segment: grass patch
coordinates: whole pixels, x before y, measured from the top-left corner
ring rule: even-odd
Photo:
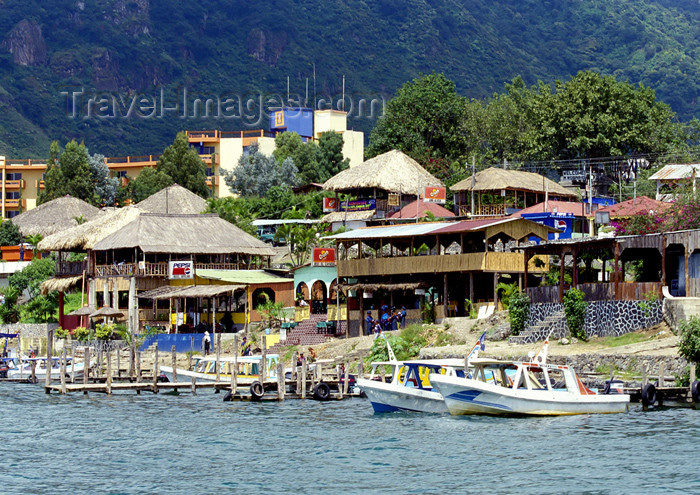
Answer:
[[[632,332],[616,337],[606,337],[602,338],[597,342],[608,347],[616,347],[643,342],[649,340],[649,337],[643,333],[639,332]]]

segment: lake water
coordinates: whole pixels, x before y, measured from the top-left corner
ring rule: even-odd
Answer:
[[[403,413],[374,415],[368,401],[356,399],[339,402],[289,401],[282,403],[223,403],[223,395],[204,389],[196,397],[186,392],[179,396],[137,394],[46,396],[40,387],[21,384],[0,384],[1,449],[0,490],[3,494],[110,494],[319,493],[323,494],[376,493],[631,494],[700,493],[697,448],[700,443],[700,411],[673,409],[645,412],[635,405],[628,414],[540,418],[457,417]]]

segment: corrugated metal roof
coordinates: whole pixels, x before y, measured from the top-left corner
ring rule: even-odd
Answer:
[[[700,164],[668,164],[648,178],[650,180],[669,181],[686,179],[692,177],[694,171],[696,177],[700,177]]]
[[[224,281],[229,283],[242,284],[261,284],[270,283],[293,282],[293,279],[281,277],[262,270],[220,270],[200,269],[195,271],[197,276],[206,279]]]
[[[451,224],[447,222],[436,222],[432,223],[418,223],[394,225],[390,226],[368,227],[354,230],[326,237],[339,240],[348,239],[366,239],[394,237],[409,237],[423,235],[427,234]]]

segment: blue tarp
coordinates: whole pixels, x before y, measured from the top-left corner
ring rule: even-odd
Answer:
[[[18,334],[0,333],[0,338],[15,338],[19,335]]]
[[[182,333],[178,334],[159,334],[147,337],[138,351],[144,351],[156,342],[160,351],[169,352],[174,344],[178,353],[184,353],[192,350],[199,351],[203,348],[202,342],[204,335],[203,333]],[[194,337],[194,346],[192,346],[192,337]]]

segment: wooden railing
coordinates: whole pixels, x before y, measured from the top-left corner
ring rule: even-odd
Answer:
[[[5,199],[5,207],[8,208],[19,208],[21,204],[21,208],[26,208],[26,199],[21,198],[23,199]]]
[[[222,138],[239,138],[243,139],[248,138],[255,138],[259,137],[272,136],[272,134],[262,129],[255,130],[229,131],[212,130],[206,131],[186,131],[186,133],[190,142],[194,142],[217,141]]]
[[[168,277],[168,262],[162,262],[160,263],[129,263],[105,265],[97,265],[95,276],[129,276]],[[234,270],[247,268],[243,264],[229,263],[196,263],[195,270],[203,270],[207,269],[214,270]]]
[[[491,205],[476,205],[474,213],[472,216],[476,217],[485,216],[505,216],[505,210],[503,204],[493,204]],[[471,205],[458,205],[458,216],[467,216],[471,215]]]
[[[527,293],[530,298],[531,303],[534,304],[554,302],[559,302],[559,285],[550,286],[530,287],[527,288]]]
[[[615,293],[615,284],[608,282],[596,283],[580,284],[576,287],[583,292],[585,301],[614,300],[644,300],[647,293],[661,294],[661,282],[625,282],[617,284],[617,293]],[[527,290],[531,303],[542,303],[559,302],[559,284],[551,286],[529,287]],[[565,291],[571,287],[566,283]]]
[[[6,167],[15,166],[29,166],[42,167],[46,167],[46,160],[19,159],[6,159]]]
[[[71,262],[67,261],[56,261],[56,275],[63,276],[71,276],[82,275],[84,270],[86,270],[87,265],[87,261],[75,261]]]
[[[213,182],[215,187],[218,187],[219,185],[219,176],[208,176],[206,180],[206,184],[208,187],[212,187],[212,182]]]
[[[45,181],[43,180],[36,180],[35,183],[35,187],[38,189],[44,189],[45,187]]]

